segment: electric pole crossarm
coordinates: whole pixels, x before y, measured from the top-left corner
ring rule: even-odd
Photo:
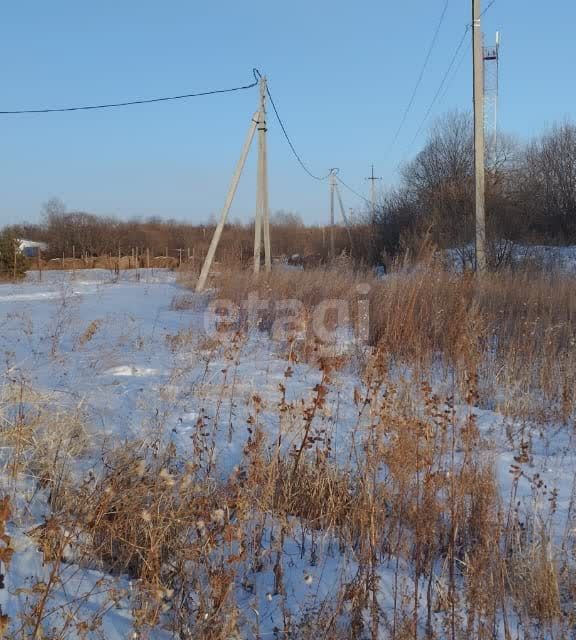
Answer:
[[[196,286],[196,291],[200,292],[204,290],[205,285],[224,226],[239,183],[239,182],[258,123],[258,112],[253,117],[244,144],[242,151],[233,176],[221,215],[221,217],[214,234]]]
[[[375,184],[377,180],[381,180],[383,178],[374,176],[374,165],[371,165],[371,176],[365,179],[371,181],[371,191],[372,223],[376,222],[375,221],[376,213],[376,188]]]

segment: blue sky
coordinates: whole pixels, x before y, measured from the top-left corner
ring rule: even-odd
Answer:
[[[367,176],[372,162],[386,187],[397,179],[395,167],[406,152],[415,153],[424,140],[426,131],[409,147],[470,18],[470,0],[450,0],[441,32],[413,108],[393,149],[389,145],[409,98],[445,0],[420,0],[352,2],[315,0],[282,2],[199,2],[192,0],[101,0],[97,2],[24,0],[4,4],[0,24],[1,75],[0,110],[110,101],[195,91],[250,83],[254,65],[267,74],[271,90],[293,141],[312,171],[319,173],[338,165],[345,181],[368,196]],[[43,201],[58,196],[71,208],[123,217],[156,215],[200,222],[219,211],[257,99],[256,89],[241,93],[118,110],[30,116],[0,116],[0,224],[38,220]],[[483,29],[491,41],[497,28],[502,32],[500,118],[501,129],[528,138],[556,120],[576,117],[576,86],[574,81],[576,2],[564,0],[549,3],[496,0],[483,19]],[[328,186],[309,179],[296,163],[270,113],[269,142],[270,206],[300,212],[308,223],[327,219]],[[466,42],[466,56],[442,101],[433,108],[432,117],[452,108],[471,108],[470,49]],[[255,157],[252,153],[230,217],[248,220],[253,214],[255,191]],[[359,199],[343,191],[346,208],[361,206]]]

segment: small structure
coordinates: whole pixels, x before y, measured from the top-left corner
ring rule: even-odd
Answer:
[[[26,257],[31,258],[38,257],[42,252],[46,252],[48,249],[48,245],[45,243],[22,239],[18,239],[19,247],[21,253]]]

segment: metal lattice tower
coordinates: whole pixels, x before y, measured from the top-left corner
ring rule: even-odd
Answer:
[[[499,81],[499,58],[500,36],[496,31],[495,45],[483,47],[484,103],[484,122],[486,142],[486,163],[489,168],[493,167],[497,159],[498,139],[498,103]]]

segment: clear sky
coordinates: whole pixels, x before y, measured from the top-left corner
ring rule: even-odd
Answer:
[[[270,87],[294,144],[314,173],[338,166],[345,181],[368,196],[367,176],[372,162],[386,187],[397,179],[396,166],[405,154],[447,68],[470,17],[470,0],[450,0],[440,35],[411,112],[393,149],[390,143],[412,91],[445,0],[363,1],[290,0],[286,2],[167,0],[101,0],[94,2],[71,0],[22,0],[3,3],[0,25],[1,77],[0,110],[110,101],[197,91],[250,83],[254,65],[268,76]],[[219,212],[258,96],[255,89],[235,94],[116,110],[28,116],[0,116],[0,224],[38,220],[42,203],[55,195],[70,208],[123,217],[156,215],[200,222]],[[527,138],[557,120],[576,117],[576,86],[574,82],[576,6],[574,0],[537,1],[496,0],[482,21],[489,42],[498,28],[501,33],[500,128]],[[328,186],[309,179],[296,163],[270,113],[269,142],[270,206],[300,212],[308,223],[327,219]],[[442,100],[434,108],[430,118],[452,108],[471,108],[470,48],[467,40],[465,57]],[[255,156],[253,152],[230,217],[248,220],[253,214],[255,191]],[[360,207],[360,200],[343,190],[345,207]],[[409,152],[415,152],[425,139],[425,129]]]

